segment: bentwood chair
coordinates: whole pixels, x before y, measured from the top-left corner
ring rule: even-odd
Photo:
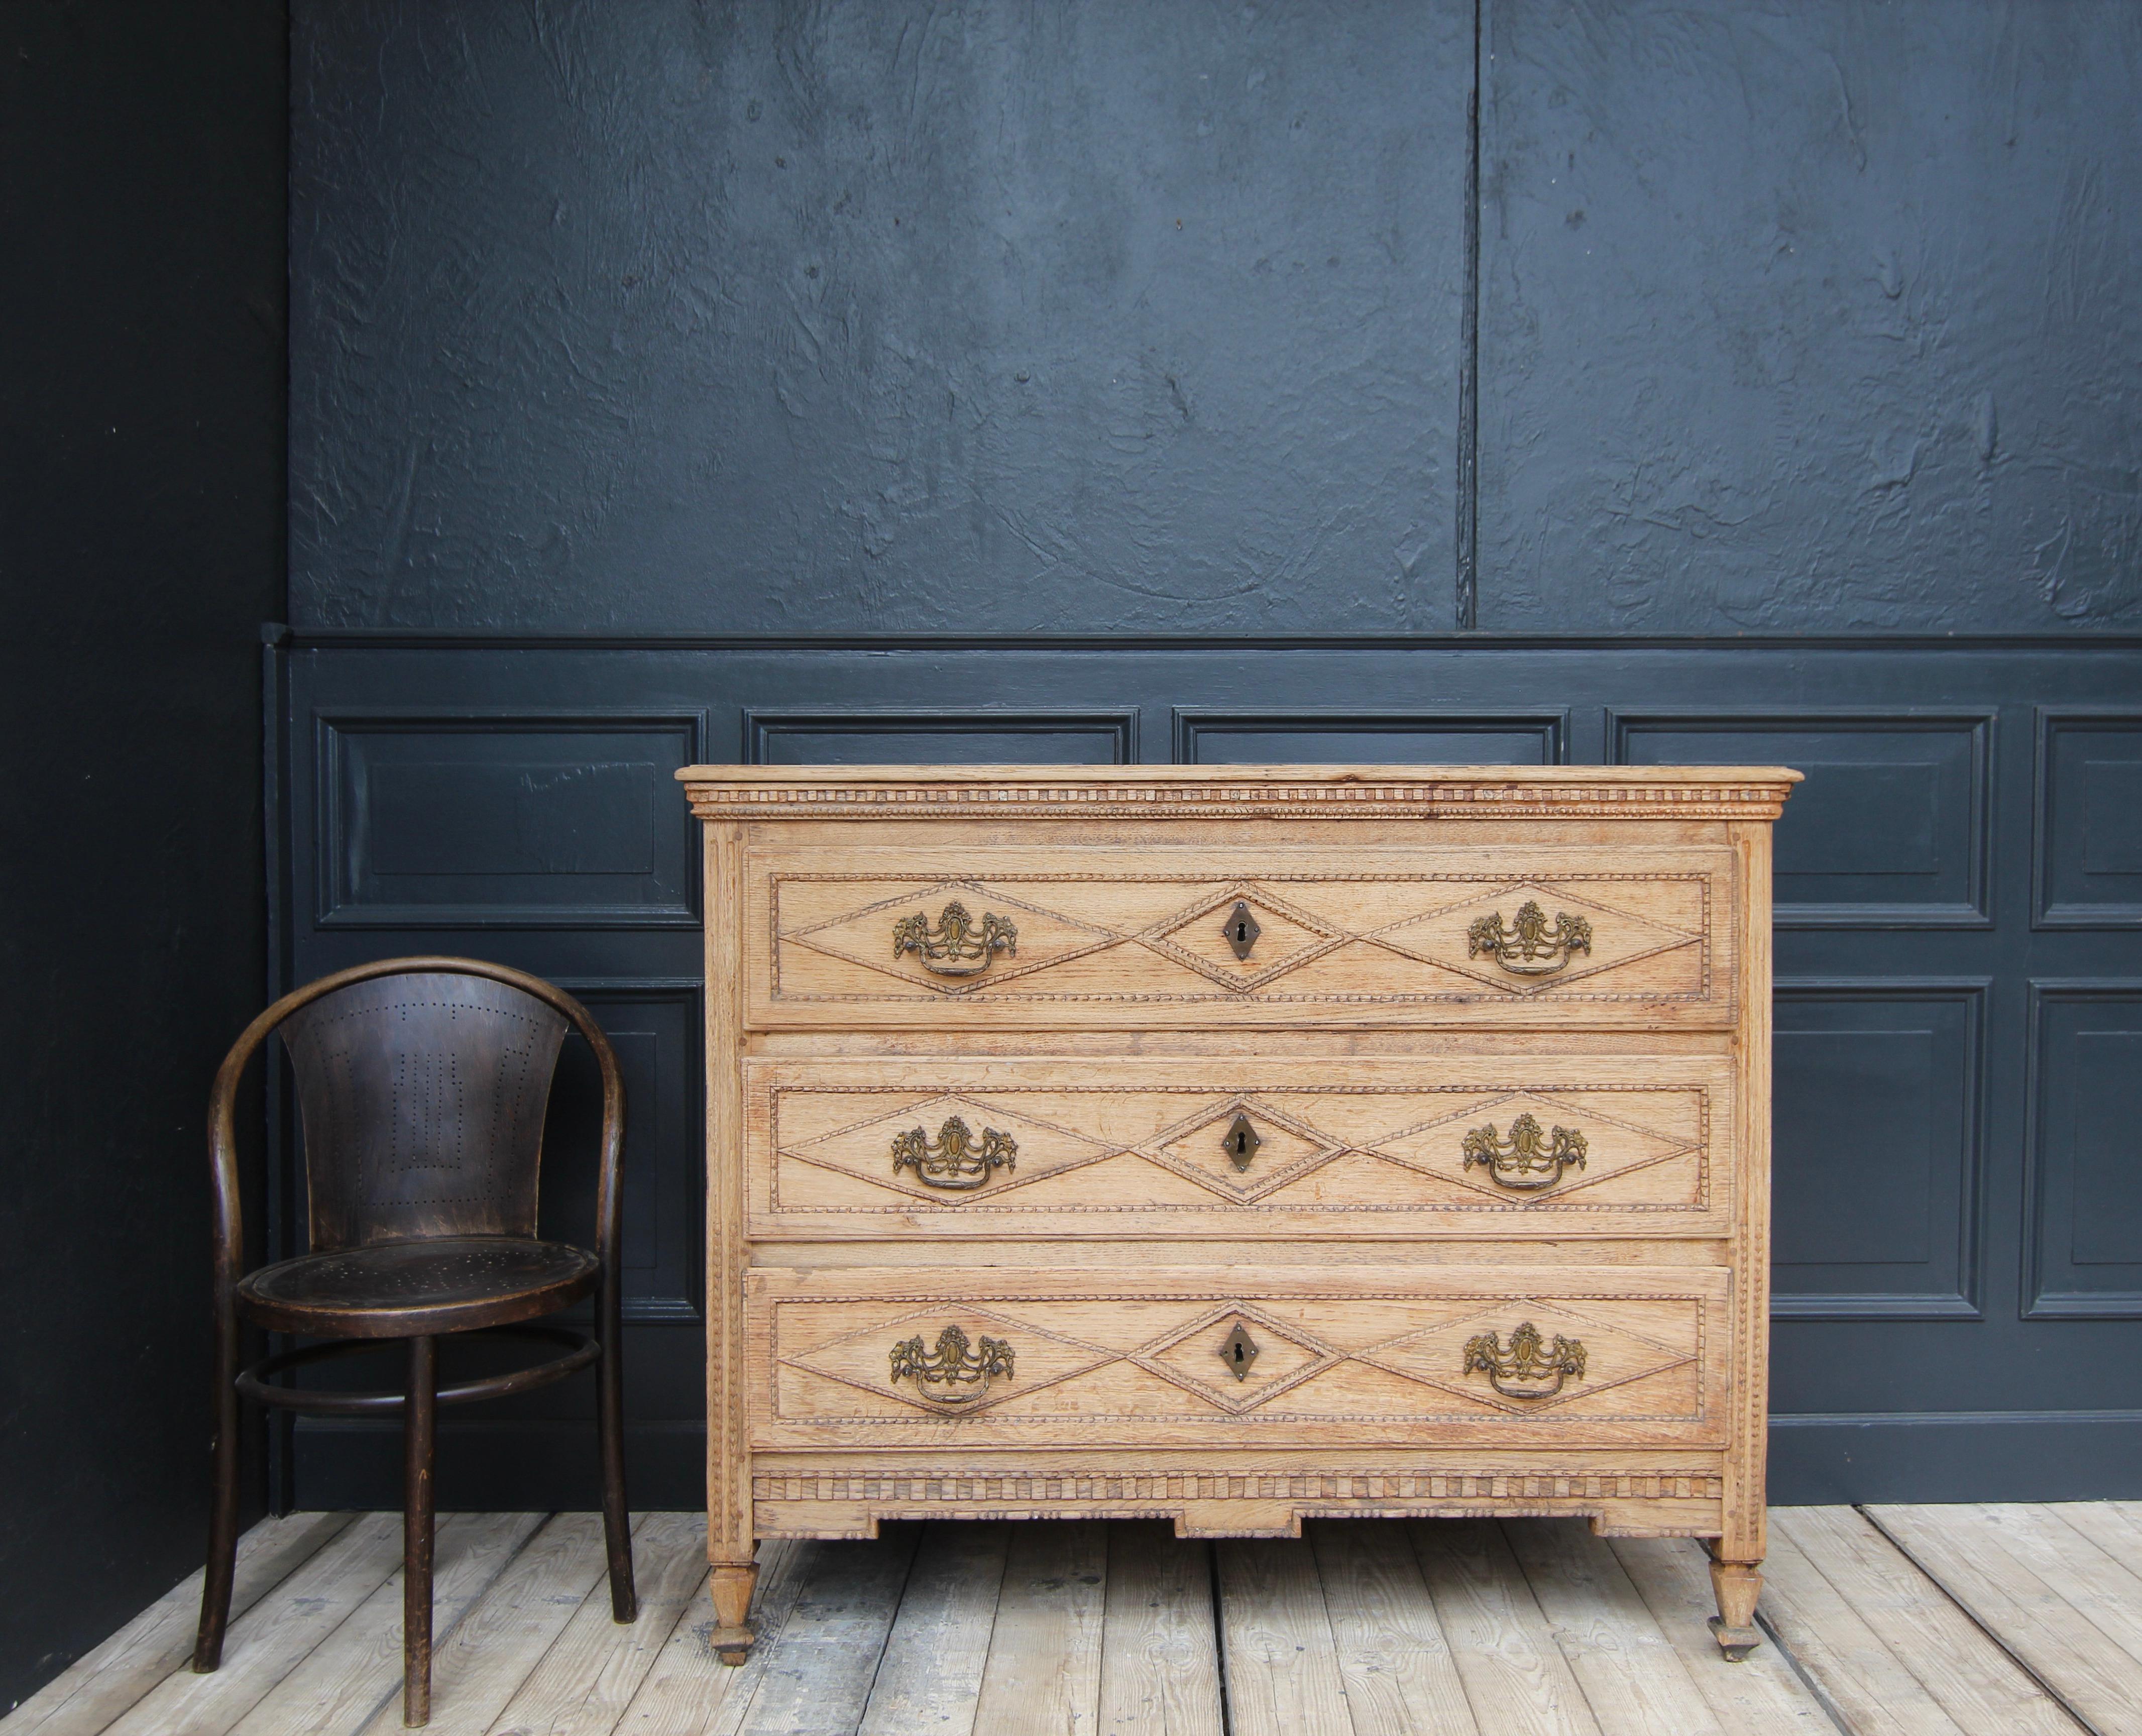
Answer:
[[[605,1534],[613,1617],[626,1624],[636,1615],[622,1448],[619,1272],[624,1086],[614,1051],[585,1007],[539,977],[473,959],[424,957],[384,960],[327,976],[279,1000],[246,1027],[222,1063],[213,1087],[210,1124],[215,1223],[215,1486],[209,1559],[193,1669],[219,1667],[232,1590],[239,1513],[239,1400],[334,1417],[401,1414],[404,1427],[404,1723],[429,1719],[436,1406],[526,1392],[595,1366]],[[302,1120],[308,1198],[308,1253],[245,1273],[234,1125],[236,1091],[252,1055],[279,1030],[293,1064]],[[555,1062],[569,1028],[585,1038],[601,1068],[603,1101],[595,1251],[536,1239],[542,1131]],[[530,1367],[439,1388],[437,1347],[443,1334],[482,1332],[561,1347],[563,1353]],[[404,1391],[333,1391],[274,1383],[277,1374],[399,1338],[408,1346]],[[238,1367],[241,1325],[326,1340]],[[540,1321],[595,1292],[594,1336]]]

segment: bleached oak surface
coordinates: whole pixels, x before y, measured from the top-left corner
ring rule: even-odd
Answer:
[[[629,1629],[610,1622],[594,1515],[459,1515],[442,1523],[434,1729],[496,1736],[1365,1736],[1581,1733],[1581,1736],[2068,1736],[2142,1731],[2142,1506],[2103,1505],[1793,1509],[1774,1512],[1772,1569],[1760,1610],[1771,1640],[1738,1666],[1722,1661],[1701,1625],[1711,1597],[1700,1546],[1682,1540],[1598,1540],[1579,1521],[1311,1521],[1303,1539],[1180,1540],[1152,1521],[889,1525],[878,1541],[775,1541],[765,1546],[754,1620],[761,1642],[741,1669],[712,1656],[702,1515],[643,1515],[634,1529],[644,1614]],[[0,1723],[0,1736],[91,1736],[110,1729],[278,1736],[399,1729],[398,1526],[392,1516],[305,1516],[263,1523],[244,1543],[226,1667],[207,1678],[185,1670],[200,1576],[176,1588]]]

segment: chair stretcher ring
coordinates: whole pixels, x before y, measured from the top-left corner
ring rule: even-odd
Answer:
[[[236,1386],[242,1397],[278,1408],[326,1415],[377,1415],[399,1412],[407,1402],[402,1392],[338,1392],[269,1385],[269,1377],[300,1367],[367,1350],[376,1351],[397,1341],[387,1339],[354,1339],[308,1346],[264,1358],[238,1374]],[[599,1343],[589,1334],[560,1326],[529,1322],[497,1326],[465,1334],[469,1338],[511,1338],[565,1345],[567,1353],[531,1366],[438,1389],[436,1402],[442,1405],[511,1395],[545,1386],[594,1364],[601,1354]]]

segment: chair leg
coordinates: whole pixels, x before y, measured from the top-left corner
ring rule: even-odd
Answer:
[[[215,1431],[213,1448],[213,1483],[210,1537],[200,1614],[191,1667],[195,1673],[211,1673],[220,1665],[233,1590],[239,1506],[240,1409],[236,1385],[236,1323],[234,1318],[219,1318],[214,1357]]]
[[[404,1725],[416,1727],[429,1722],[431,1684],[437,1365],[437,1338],[427,1335],[410,1338],[405,1412],[404,1561]]]
[[[630,1625],[637,1617],[637,1606],[624,1457],[620,1336],[614,1293],[607,1289],[601,1304],[604,1313],[601,1350],[599,1363],[599,1431],[603,1486],[604,1523],[614,1621]],[[606,1286],[615,1281],[605,1272]]]

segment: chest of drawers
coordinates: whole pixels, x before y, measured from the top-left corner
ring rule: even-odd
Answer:
[[[1316,1516],[1585,1515],[1601,1532],[1709,1538],[1727,1656],[1750,1647],[1763,1544],[1768,1212],[1770,829],[1796,773],[1767,768],[693,768],[679,774],[704,829],[707,927],[708,1501],[719,1645],[740,1655],[759,1537],[871,1536],[883,1518],[1167,1516],[1184,1535],[1288,1535]]]

